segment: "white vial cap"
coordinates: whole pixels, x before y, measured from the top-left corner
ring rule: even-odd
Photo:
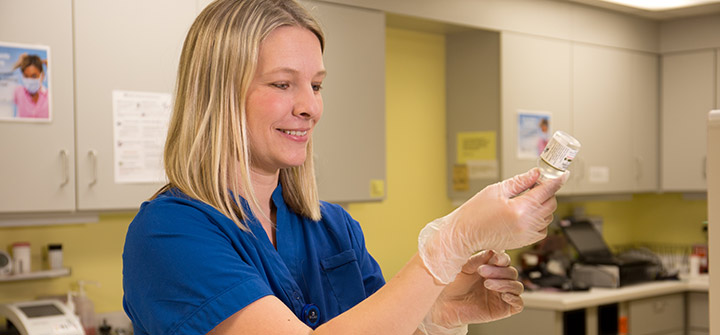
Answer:
[[[577,151],[580,149],[581,145],[579,141],[570,135],[562,131],[558,130],[553,134],[553,138],[561,144],[570,148]]]

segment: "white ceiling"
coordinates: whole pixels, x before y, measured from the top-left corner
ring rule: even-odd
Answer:
[[[605,8],[610,10],[622,12],[637,16],[658,20],[667,20],[676,19],[694,16],[699,16],[720,13],[720,3],[714,3],[690,7],[660,11],[650,11],[621,5],[600,0],[560,0],[560,1],[580,3],[592,6]]]

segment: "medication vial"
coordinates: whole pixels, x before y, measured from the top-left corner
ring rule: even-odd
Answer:
[[[579,141],[563,131],[556,131],[540,155],[537,164],[540,170],[541,174],[540,180],[559,178],[567,169],[577,154],[581,146]]]

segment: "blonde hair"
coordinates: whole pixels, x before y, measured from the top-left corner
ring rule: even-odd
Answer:
[[[171,188],[176,188],[191,197],[207,203],[231,219],[243,230],[249,229],[242,221],[248,217],[240,203],[240,195],[256,208],[260,208],[251,182],[250,169],[250,156],[246,123],[246,101],[248,88],[256,70],[259,45],[275,28],[288,25],[306,28],[316,35],[324,50],[324,36],[318,24],[303,7],[293,0],[217,0],[206,7],[198,16],[188,32],[180,58],[174,108],[165,145],[164,164],[169,183],[159,190],[152,198]],[[290,208],[299,214],[317,221],[321,216],[313,165],[312,140],[307,145],[307,158],[303,165],[280,170],[279,180],[283,187],[283,197]]]

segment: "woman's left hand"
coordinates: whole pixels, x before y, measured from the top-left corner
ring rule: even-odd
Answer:
[[[463,328],[465,324],[487,322],[505,318],[518,313],[523,310],[523,302],[520,295],[523,291],[523,284],[517,281],[518,275],[517,269],[510,266],[510,257],[505,252],[500,253],[490,250],[485,250],[471,257],[464,266],[461,273],[445,288],[431,309],[420,328],[427,334],[453,334],[462,332],[453,332],[452,329]]]

